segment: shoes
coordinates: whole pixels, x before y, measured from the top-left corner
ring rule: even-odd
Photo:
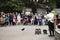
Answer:
[[[56,35],[49,35],[49,37],[54,37]]]
[[[54,37],[56,35],[51,35]]]
[[[49,37],[52,37],[52,35],[49,35]]]

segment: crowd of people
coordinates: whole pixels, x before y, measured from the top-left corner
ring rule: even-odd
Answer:
[[[21,25],[19,24],[26,25],[48,25],[50,35],[48,36],[54,36],[54,28],[55,16],[55,11],[52,9],[48,11],[50,12],[46,15],[43,15],[43,13],[37,13],[33,14],[32,12],[20,13],[16,12],[8,13],[1,12],[0,15],[0,25],[19,25],[17,24]],[[57,20],[60,20],[60,19],[57,18]],[[60,21],[58,22],[59,24],[60,25]],[[26,15],[26,13],[27,13],[27,14]],[[58,16],[57,15],[57,17],[58,17]],[[24,30],[24,29],[23,28],[23,30]],[[59,27],[60,27],[60,26],[59,26]]]
[[[19,24],[28,25],[28,24],[35,25],[44,25],[44,21],[46,25],[47,23],[46,24],[47,20],[43,17],[45,16],[43,15],[39,13],[40,14],[35,13],[35,16],[31,11],[29,15],[28,15],[24,13],[25,14],[21,13],[17,13],[19,12],[13,13],[15,12],[10,13],[6,13],[2,12],[0,14],[0,25],[15,25]]]

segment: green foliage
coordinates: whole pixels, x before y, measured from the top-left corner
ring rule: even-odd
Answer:
[[[11,9],[14,10],[18,10],[16,11],[22,10],[25,4],[24,4],[22,0],[1,0],[0,3],[0,7],[1,9],[0,10],[11,10]],[[8,9],[7,8],[8,6]]]
[[[24,5],[28,4],[32,7],[36,7],[35,6],[34,2],[31,1],[30,3],[30,0],[0,0],[0,12],[2,10],[6,11],[4,10],[17,10],[17,11],[21,10],[26,6]],[[54,0],[49,0],[48,6],[49,5],[51,7],[56,7],[56,1]],[[39,0],[39,4],[40,3],[44,0]],[[59,0],[57,1],[60,2]]]
[[[49,0],[49,6],[53,8],[57,7],[56,6],[56,1],[54,0]]]

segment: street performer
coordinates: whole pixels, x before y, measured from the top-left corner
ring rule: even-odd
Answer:
[[[54,17],[55,11],[53,10],[49,10],[49,14],[45,15],[44,17],[48,20],[48,24],[49,32],[50,33],[49,37],[54,36]]]

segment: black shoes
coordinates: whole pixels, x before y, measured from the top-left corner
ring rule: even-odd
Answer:
[[[56,35],[49,35],[49,37],[54,37]]]
[[[56,35],[51,35],[54,37]]]
[[[49,35],[49,37],[52,37],[52,35]]]

